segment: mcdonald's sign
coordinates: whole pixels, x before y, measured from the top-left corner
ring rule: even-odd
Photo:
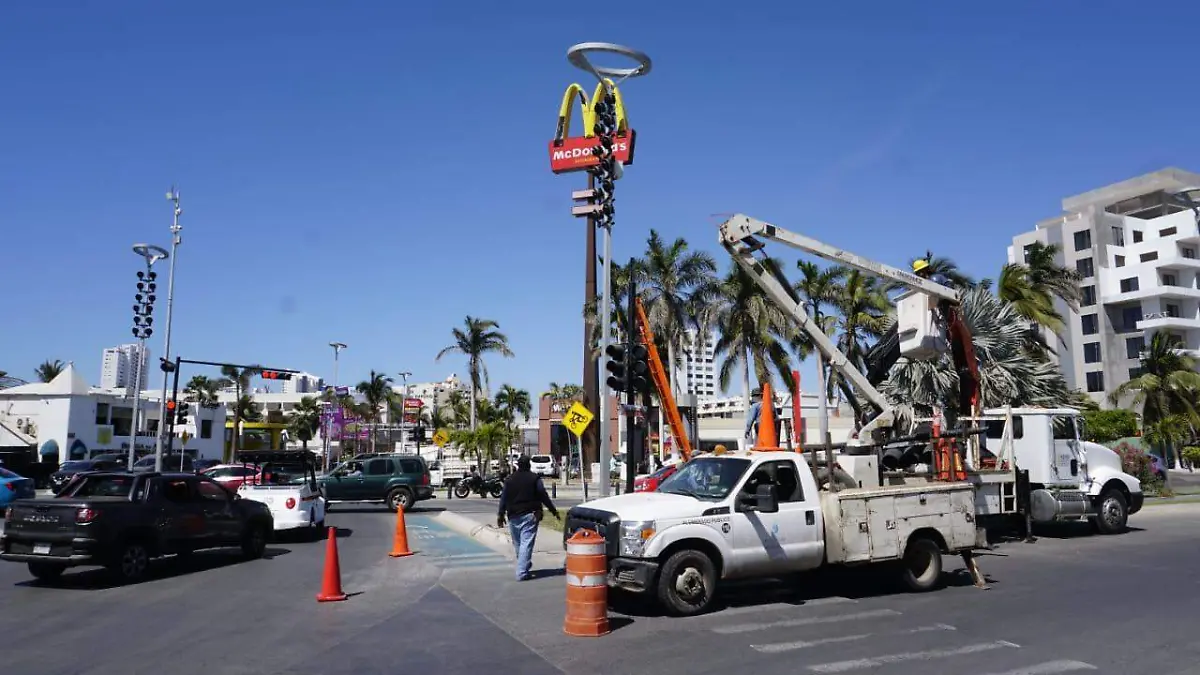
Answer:
[[[604,84],[598,84],[590,102],[580,84],[571,84],[565,91],[560,108],[556,133],[549,145],[551,171],[556,174],[580,171],[599,165],[599,160],[593,155],[599,144],[599,139],[594,132],[596,117],[595,105],[604,95]],[[621,93],[611,80],[605,80],[613,89],[616,111],[616,130],[613,147],[615,158],[626,165],[633,164],[635,141],[635,131],[629,128]],[[576,137],[570,137],[570,121],[576,99],[582,105],[584,134]]]

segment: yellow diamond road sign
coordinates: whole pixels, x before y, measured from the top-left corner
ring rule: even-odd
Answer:
[[[595,416],[581,402],[575,402],[567,411],[564,416],[562,422],[571,432],[577,436],[581,436]]]
[[[449,434],[444,428],[436,432],[433,436],[433,442],[439,447],[444,447],[449,441]]]
[[[186,431],[185,431],[181,434],[181,438],[182,442],[186,444],[191,437],[190,433]]]

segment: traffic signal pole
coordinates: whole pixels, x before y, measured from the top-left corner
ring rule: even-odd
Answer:
[[[169,456],[173,449],[175,418],[174,412],[172,412],[169,426],[166,431],[166,435],[165,452],[161,453],[156,460],[157,470],[161,472],[162,466],[162,455]],[[180,358],[177,356],[174,362],[171,400],[178,401],[178,396],[180,373]]]
[[[639,375],[636,370],[638,360],[636,355],[638,340],[636,317],[637,288],[636,275],[631,272],[635,269],[635,260],[631,259],[627,269],[631,270],[628,283],[626,321],[626,353],[629,360],[625,406],[626,432],[625,493],[633,492],[638,461],[643,451],[644,442],[642,431],[637,422],[636,407]]]

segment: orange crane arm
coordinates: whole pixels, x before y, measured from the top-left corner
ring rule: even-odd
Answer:
[[[665,369],[657,351],[653,334],[641,300],[636,298],[637,321],[640,340],[647,348],[651,376],[673,437],[685,462],[689,460],[692,450],[681,416],[671,391],[669,382]]]

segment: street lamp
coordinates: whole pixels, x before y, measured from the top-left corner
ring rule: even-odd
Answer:
[[[170,357],[173,299],[173,291],[177,248],[181,242],[179,218],[182,212],[179,203],[179,193],[173,185],[166,195],[167,200],[173,203],[173,219],[171,228],[172,238],[168,283],[168,289],[166,323],[164,346],[164,351],[161,360],[163,375],[162,397],[160,402],[159,431],[157,437],[155,455],[155,470],[161,473],[164,440],[169,426],[165,423],[167,400],[166,393],[168,385]]]
[[[407,449],[407,430],[406,412],[407,402],[409,395],[408,379],[413,374],[408,371],[404,371],[397,374],[402,378],[403,386],[403,400],[401,406],[401,447],[402,451]]]
[[[591,130],[601,141],[594,153],[601,158],[598,165],[590,170],[595,180],[595,192],[600,209],[594,221],[603,233],[602,292],[600,313],[601,331],[600,353],[606,354],[611,341],[611,231],[613,223],[613,195],[614,181],[621,177],[622,167],[613,155],[613,137],[616,131],[614,87],[625,80],[649,74],[652,65],[650,58],[643,52],[619,45],[599,42],[575,44],[567,50],[567,59],[572,65],[593,75],[604,86],[605,95],[602,101],[593,102],[595,117],[595,128]],[[599,460],[601,472],[605,479],[600,481],[600,496],[608,496],[610,488],[607,478],[611,454],[609,443],[610,413],[608,409],[609,396],[606,390],[601,392],[599,400]],[[587,54],[595,52],[620,55],[639,62],[635,68],[616,68],[593,65]]]
[[[329,436],[332,430],[333,412],[332,405],[327,411],[325,428],[323,433],[324,441],[324,462],[326,470],[328,470],[331,451],[331,440]],[[329,342],[329,346],[333,348],[334,352],[333,387],[335,397],[338,384],[338,375],[339,355],[341,350],[347,348],[346,343],[336,342]]]
[[[153,334],[152,323],[153,304],[156,299],[156,273],[152,271],[153,265],[160,260],[167,259],[170,253],[160,247],[143,243],[133,245],[132,250],[144,259],[146,264],[146,271],[137,271],[137,278],[132,333],[138,340],[138,350],[135,376],[128,466],[131,471],[136,460],[136,442],[139,424],[140,393],[145,359],[145,342]],[[165,420],[160,419],[160,428]]]

